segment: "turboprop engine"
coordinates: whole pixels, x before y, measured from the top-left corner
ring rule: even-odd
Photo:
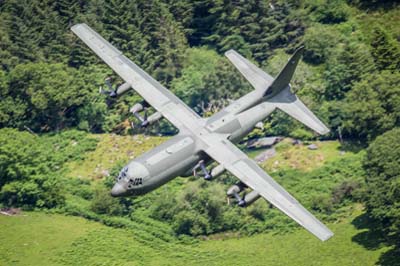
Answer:
[[[151,124],[152,124],[162,118],[162,117],[161,113],[157,112],[156,112],[149,116],[148,117],[146,108],[150,106],[146,103],[136,103],[130,110],[130,111],[140,122],[140,127],[144,128]],[[141,112],[144,111],[144,115],[143,117],[138,113]]]
[[[260,198],[260,195],[257,191],[253,190],[252,191],[248,193],[243,193],[245,194],[241,197],[239,193],[240,193],[245,190],[247,186],[241,182],[238,183],[230,187],[227,192],[227,195],[232,198],[236,198],[238,206],[243,207],[249,206],[250,205]]]

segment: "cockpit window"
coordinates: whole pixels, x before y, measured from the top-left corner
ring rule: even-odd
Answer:
[[[124,167],[120,172],[117,178],[118,181],[127,177],[128,167]]]

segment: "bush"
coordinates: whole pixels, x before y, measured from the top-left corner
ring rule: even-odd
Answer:
[[[322,23],[338,23],[346,21],[348,17],[350,14],[349,9],[344,1],[340,0],[327,0],[324,4],[320,4],[315,7],[316,8],[312,15],[314,15],[316,20]]]
[[[339,41],[338,39],[339,33],[325,26],[315,26],[307,29],[306,33],[304,37],[304,44],[305,48],[304,55],[304,60],[312,64],[319,64],[324,63],[326,59],[330,56],[334,47],[336,47]]]
[[[117,215],[121,215],[123,211],[123,208],[119,201],[119,199],[115,198],[113,198],[110,194],[110,190],[103,186],[99,186],[95,189],[94,193],[93,198],[91,201],[90,209],[94,212],[98,214]]]
[[[60,164],[54,160],[52,147],[41,139],[33,136],[26,132],[20,132],[14,129],[0,129],[0,201],[9,206],[21,206],[27,208],[41,207],[50,208],[60,205],[64,202],[64,195],[59,176]]]

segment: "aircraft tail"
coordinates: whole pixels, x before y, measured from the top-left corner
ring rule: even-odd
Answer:
[[[304,48],[300,47],[295,52],[284,67],[280,72],[275,79],[270,76],[233,50],[228,51],[226,55],[228,58],[235,66],[254,87],[263,96],[263,101],[272,105],[278,108],[313,130],[322,135],[328,133],[329,129],[305,106],[295,94],[290,91],[290,82],[303,52]]]
[[[265,92],[264,97],[266,102],[273,103],[278,108],[289,115],[313,130],[322,135],[328,133],[329,129],[307,108],[295,94],[291,92],[290,82],[300,59],[303,53],[304,47],[301,47],[297,49],[288,62]]]
[[[299,61],[303,53],[304,48],[303,46],[299,48],[298,48],[292,56],[284,67],[273,81],[269,87],[265,90],[264,97],[266,98],[270,98],[276,95],[287,87],[290,86],[290,82],[292,78]]]

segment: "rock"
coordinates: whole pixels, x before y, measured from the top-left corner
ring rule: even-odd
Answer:
[[[251,140],[247,143],[247,148],[252,149],[257,148],[270,147],[277,143],[283,139],[282,137],[265,137],[263,138],[262,138]]]
[[[302,143],[302,141],[297,139],[293,139],[292,141],[292,145],[301,145]]]
[[[0,210],[0,214],[2,214],[8,216],[19,215],[21,213],[21,209],[19,208],[3,208],[1,209]]]
[[[269,159],[270,158],[274,157],[276,155],[276,151],[275,148],[270,148],[263,152],[258,155],[254,158],[256,162],[260,163],[265,161]]]
[[[108,170],[106,169],[105,169],[101,171],[101,175],[104,177],[106,177],[110,176],[110,174]]]
[[[311,144],[306,147],[310,150],[317,150],[318,148],[319,147],[315,144]]]

